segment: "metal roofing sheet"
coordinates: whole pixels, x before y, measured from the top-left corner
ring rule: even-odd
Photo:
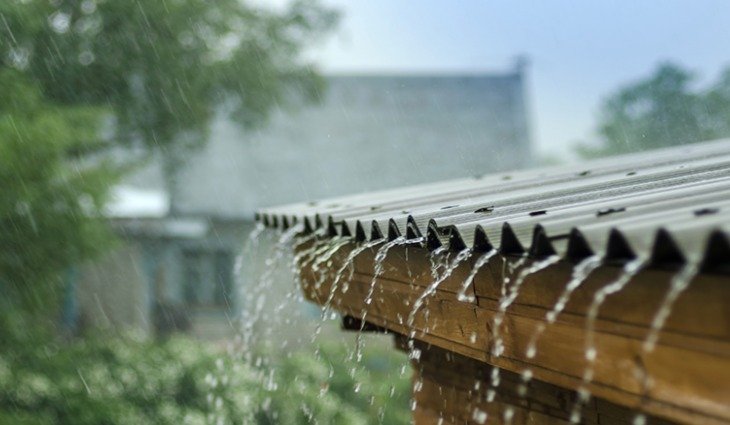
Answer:
[[[730,259],[730,139],[726,139],[584,162],[574,165],[496,174],[277,207],[260,211],[256,217],[268,226],[285,228],[302,221],[308,231],[324,228],[330,236],[339,235],[364,240],[386,238],[426,236],[429,248],[446,245],[453,249],[472,247],[478,250],[499,249],[507,254],[529,254],[537,257],[557,254],[575,261],[595,253],[613,261],[644,257],[656,264],[698,263],[707,269],[729,269]]]

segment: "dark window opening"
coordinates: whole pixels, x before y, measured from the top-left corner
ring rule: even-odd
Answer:
[[[232,303],[232,274],[233,260],[230,252],[222,251],[188,250],[183,252],[184,266],[183,298],[186,305],[191,307],[212,308],[230,307]]]

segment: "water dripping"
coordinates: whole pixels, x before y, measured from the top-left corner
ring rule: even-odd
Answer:
[[[439,269],[447,267],[448,263],[448,257],[449,253],[447,247],[442,245],[432,251],[429,255],[429,259],[431,266],[430,270],[432,281],[438,280],[439,276]]]
[[[467,295],[467,292],[480,269],[486,265],[498,252],[496,249],[491,249],[479,257],[476,261],[470,273],[462,284],[457,294],[457,300],[463,302],[474,302],[476,298],[472,295]]]
[[[365,305],[371,305],[377,280],[384,271],[384,261],[390,249],[398,245],[404,244],[407,240],[405,237],[401,236],[393,240],[384,244],[377,252],[374,259],[374,270],[369,289],[364,301]],[[367,308],[364,308],[362,312],[363,324],[367,313]]]
[[[365,304],[369,306],[372,302],[375,288],[378,279],[384,271],[384,262],[390,249],[396,246],[399,246],[413,244],[419,244],[425,241],[423,237],[408,239],[402,236],[401,236],[387,243],[380,247],[375,256],[374,261],[374,269],[368,292],[364,300]],[[365,307],[362,312],[362,324],[364,325],[367,314],[367,308]]]
[[[466,248],[461,250],[438,278],[433,281],[416,300],[410,313],[407,320],[407,326],[411,331],[411,339],[414,339],[416,331],[414,325],[416,314],[423,305],[428,297],[436,293],[438,286],[445,281],[462,262],[469,258],[472,252],[470,248]]]
[[[422,244],[425,239],[421,237],[410,239],[401,236],[382,245],[378,250],[374,259],[374,263],[373,276],[371,280],[368,292],[364,300],[365,305],[361,313],[361,325],[356,337],[355,349],[353,355],[357,363],[361,363],[364,346],[363,335],[368,313],[368,307],[372,302],[377,281],[384,271],[384,262],[390,249],[397,246],[416,244]]]
[[[533,377],[533,372],[529,368],[522,371],[520,375],[520,379],[521,381],[518,387],[518,395],[524,399],[526,396],[528,389],[528,387]]]
[[[315,277],[313,285],[315,291],[319,290],[327,278],[333,262],[332,258],[341,248],[350,243],[350,238],[332,238],[328,240],[323,244],[313,244],[312,251],[309,255],[312,259],[310,268]],[[311,344],[314,345],[314,354],[315,360],[320,361],[321,359],[320,347],[316,343],[316,339],[320,333],[323,325],[327,318],[327,309],[323,309],[320,322],[316,326],[315,331],[311,339]],[[282,309],[289,305],[286,301],[279,306]],[[300,294],[299,288],[295,288],[294,294]],[[306,260],[302,262],[301,268],[305,268]],[[320,391],[320,395],[323,396],[327,391]],[[296,259],[292,262],[296,267],[297,261]],[[321,267],[324,263],[325,267]]]
[[[311,264],[310,270],[317,276],[314,283],[314,289],[319,290],[326,279],[328,272],[330,272],[332,263],[332,256],[344,246],[350,243],[349,238],[340,238],[336,239],[332,239],[324,250],[319,250]],[[323,263],[326,267],[320,267]]]
[[[234,265],[234,275],[240,275],[242,267],[247,255],[251,253],[258,248],[260,236],[267,227],[261,222],[257,222],[253,230],[249,234],[244,243],[242,250],[236,258]]]
[[[327,238],[322,231],[322,233],[317,233],[313,235],[314,243],[308,248],[294,257],[294,261],[292,263],[292,267],[298,267],[300,271],[308,267],[311,269],[316,261],[323,256],[332,246],[338,239]]]
[[[348,243],[348,239],[344,238],[333,238],[315,242],[310,248],[303,250],[306,252],[312,251],[304,257],[311,257],[311,262],[310,269],[315,276],[314,287],[316,290],[320,287],[327,277],[327,268],[320,268],[320,264],[331,264],[331,257],[342,247]],[[293,276],[295,276],[293,288],[286,295],[281,303],[274,308],[275,317],[279,317],[279,313],[287,309],[292,301],[303,301],[303,297],[301,291],[301,271],[306,267],[307,259],[298,260],[296,254],[292,258],[291,265],[294,270]],[[312,235],[299,236],[293,245],[292,251],[295,252],[298,247],[310,240]],[[315,238],[321,235],[314,235]]]
[[[646,416],[643,414],[638,414],[640,415],[635,416],[633,420],[632,421],[632,425],[645,425],[647,421],[646,420]]]
[[[317,229],[319,230],[306,235],[301,235],[294,239],[293,250],[296,254],[294,255],[290,264],[290,267],[295,278],[294,286],[297,288],[301,281],[301,272],[309,262],[316,258],[316,253],[327,245],[327,240],[323,239],[326,234],[325,229]],[[300,247],[312,241],[311,245],[304,249],[300,249]]]
[[[651,323],[651,327],[642,347],[645,352],[649,353],[653,351],[659,338],[659,335],[666,321],[670,314],[675,301],[689,286],[691,282],[697,274],[699,270],[697,264],[691,263],[686,265],[677,273],[672,277],[669,290]]]
[[[493,337],[494,345],[492,354],[499,358],[503,351],[503,342],[500,333],[501,326],[504,321],[508,308],[512,305],[519,295],[520,290],[526,278],[556,263],[560,260],[560,256],[551,256],[542,260],[537,261],[520,271],[512,286],[508,288],[509,278],[505,277],[503,280],[502,296],[499,301],[498,311],[494,318],[493,325]]]
[[[327,262],[338,250],[352,241],[349,238],[341,237],[330,239],[323,249],[317,250],[313,256],[314,258],[311,263],[310,269],[315,273],[324,270],[328,270],[328,267],[320,269],[321,264],[328,266]]]
[[[699,271],[698,266],[694,263],[688,263],[671,278],[669,290],[662,301],[659,308],[652,320],[649,331],[642,345],[642,350],[645,355],[650,354],[655,348],[662,330],[671,312],[673,305],[678,298],[688,287]],[[651,380],[645,368],[638,365],[637,375],[641,376],[642,382],[642,405],[651,387]],[[633,425],[644,425],[646,422],[646,417],[643,413],[639,413],[633,418]]]
[[[553,324],[564,309],[574,291],[585,281],[592,272],[603,264],[603,258],[597,255],[586,258],[575,266],[570,279],[555,303],[552,309],[546,313],[544,321],[539,323],[530,337],[525,354],[528,359],[533,359],[537,354],[537,344],[542,334],[546,330],[548,326]],[[533,376],[532,368],[526,367],[520,375],[520,383],[517,389],[518,395],[524,399],[527,395],[528,388]]]
[[[475,408],[472,415],[472,420],[477,423],[480,424],[485,424],[488,418],[488,413],[485,411]]]
[[[303,225],[299,224],[289,229],[281,234],[275,244],[271,253],[264,263],[265,269],[255,284],[247,292],[247,303],[242,310],[241,315],[242,332],[241,333],[242,345],[250,352],[244,353],[250,357],[251,353],[249,349],[253,346],[254,332],[254,328],[261,319],[266,298],[264,292],[272,284],[277,264],[284,258],[288,246],[295,236],[303,230]]]
[[[540,323],[530,338],[526,352],[527,358],[534,358],[537,352],[537,344],[540,337],[548,325],[553,325],[564,309],[574,291],[579,288],[591,273],[601,265],[603,261],[600,256],[595,255],[586,258],[580,262],[574,267],[571,278],[551,310],[546,313],[544,321]]]
[[[312,341],[313,343],[321,331],[323,325],[326,320],[336,293],[339,287],[339,284],[346,270],[350,269],[354,271],[354,262],[356,257],[363,252],[376,246],[384,241],[384,238],[362,243],[351,251],[340,267],[336,272],[326,300],[322,307],[321,319],[316,328]],[[352,276],[351,274],[347,280],[351,280]]]
[[[590,399],[590,393],[588,386],[593,378],[595,363],[597,356],[597,350],[595,346],[595,323],[597,319],[600,308],[608,296],[619,292],[624,289],[632,279],[635,276],[647,266],[647,260],[643,257],[638,257],[624,265],[618,277],[612,282],[599,289],[594,295],[593,299],[586,316],[585,349],[584,355],[587,364],[582,377],[582,383],[577,392],[578,396],[575,402],[570,415],[570,422],[577,423],[580,421],[582,408]]]
[[[514,415],[514,409],[510,406],[505,409],[505,410],[503,414],[503,424],[506,425],[510,425],[512,422]]]
[[[509,278],[506,274],[503,278],[502,292],[502,296],[499,301],[498,310],[494,317],[493,323],[492,334],[493,345],[492,350],[492,354],[495,358],[499,358],[503,354],[504,348],[504,342],[500,330],[506,316],[508,308],[512,305],[519,295],[520,290],[527,277],[539,272],[556,263],[560,260],[560,256],[554,255],[535,262],[520,271],[512,286],[508,288]],[[500,383],[500,369],[497,367],[493,367],[490,384],[492,391],[496,391]],[[521,260],[524,262],[524,256]]]
[[[252,252],[254,248],[258,247],[265,227],[258,223],[247,238],[240,255],[235,264],[234,271],[238,277],[237,282],[237,294],[247,294],[240,301],[240,308],[238,320],[239,330],[228,349],[228,354],[238,360],[254,365],[258,379],[261,385],[270,387],[276,385],[271,365],[267,360],[256,354],[262,341],[266,341],[264,332],[271,332],[271,321],[264,315],[269,314],[264,307],[266,299],[266,293],[274,279],[274,272],[278,269],[278,265],[289,255],[293,253],[291,249],[291,242],[297,238],[303,230],[303,225],[296,225],[279,234],[269,233],[272,237],[272,248],[260,266],[257,259],[251,260],[250,269],[246,271],[246,277],[251,278],[251,282],[244,282],[241,275],[243,265]],[[211,390],[219,384],[225,385],[228,380],[228,376],[224,374],[222,358],[216,361],[216,373],[208,381]],[[208,403],[215,409],[220,402],[213,396]],[[260,327],[263,323],[267,327]]]

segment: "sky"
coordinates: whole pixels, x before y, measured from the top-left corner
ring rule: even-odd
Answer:
[[[529,60],[527,90],[533,145],[542,156],[561,157],[577,142],[595,140],[595,129],[601,100],[617,88],[650,74],[660,61],[674,61],[698,73],[698,85],[715,79],[723,67],[730,66],[730,0],[659,1],[637,0],[603,2],[559,0],[542,1],[432,0],[322,0],[326,4],[341,10],[342,20],[334,36],[312,49],[312,54],[326,73],[458,73],[501,72],[511,70],[516,56],[525,55]]]

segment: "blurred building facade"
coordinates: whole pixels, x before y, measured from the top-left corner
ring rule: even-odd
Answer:
[[[514,69],[504,73],[468,75],[386,75],[330,76],[321,102],[296,109],[275,111],[269,124],[257,130],[243,130],[222,112],[212,124],[208,145],[186,155],[168,191],[161,163],[154,161],[127,179],[122,188],[128,192],[143,191],[165,206],[151,213],[139,196],[129,199],[117,198],[116,211],[109,212],[125,245],[101,261],[81,267],[76,287],[78,315],[85,323],[138,328],[149,332],[169,328],[189,329],[201,336],[218,335],[225,327],[230,330],[251,274],[244,270],[237,279],[233,274],[233,263],[252,224],[254,210],[267,206],[527,167],[533,162],[527,111],[524,62],[519,62]]]

